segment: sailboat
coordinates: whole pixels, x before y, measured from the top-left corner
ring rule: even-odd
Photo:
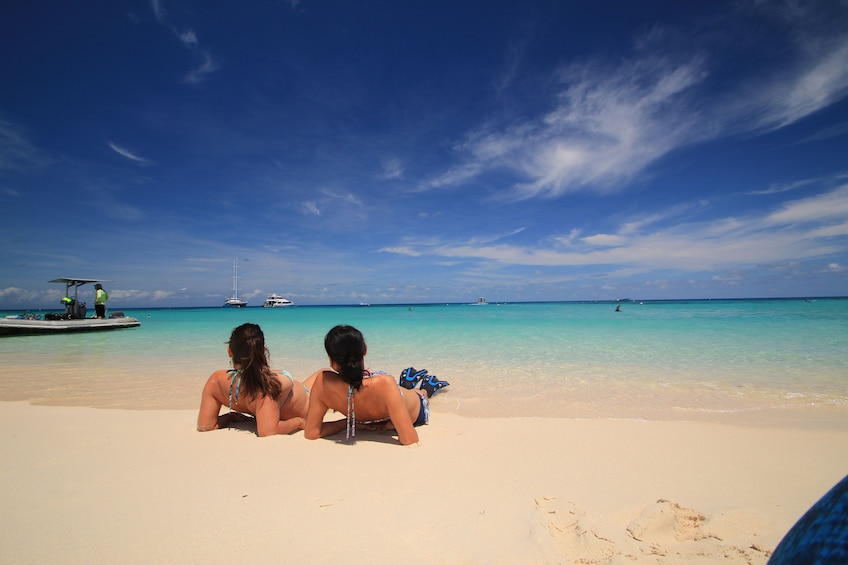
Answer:
[[[223,305],[225,307],[237,307],[239,308],[247,306],[247,302],[239,298],[238,289],[238,259],[235,257],[233,265],[233,286],[232,295],[230,298],[226,299]]]

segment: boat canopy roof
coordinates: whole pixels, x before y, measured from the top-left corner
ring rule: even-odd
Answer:
[[[48,281],[51,283],[63,283],[67,285],[81,285],[89,283],[104,282],[113,282],[111,281],[102,279],[82,278],[58,278]]]
[[[90,283],[103,282],[112,282],[112,281],[101,279],[79,278],[56,278],[48,282],[53,283],[63,283],[66,287],[66,296],[69,296],[70,288],[73,287],[75,296],[76,298],[80,286]]]

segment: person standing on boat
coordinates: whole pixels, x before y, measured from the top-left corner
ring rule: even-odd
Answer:
[[[95,306],[96,318],[100,319],[105,318],[106,310],[106,304],[108,300],[109,296],[100,283],[95,284],[96,291],[95,300]]]

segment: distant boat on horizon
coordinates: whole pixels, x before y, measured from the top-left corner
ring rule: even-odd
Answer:
[[[270,294],[263,304],[263,307],[268,308],[274,308],[294,306],[293,302],[275,293]]]
[[[236,307],[241,308],[247,306],[247,302],[241,299],[238,292],[238,259],[235,257],[233,265],[233,284],[232,295],[230,298],[226,299],[223,305],[225,307]]]
[[[487,305],[488,303],[485,297],[479,297],[477,300],[476,305]]]

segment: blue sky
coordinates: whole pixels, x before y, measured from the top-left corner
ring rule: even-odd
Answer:
[[[110,307],[219,306],[231,292],[233,258],[239,257],[241,293],[254,306],[274,291],[300,304],[320,304],[497,301],[648,299],[848,295],[848,5],[843,1],[646,2],[318,0],[226,2],[151,0],[18,3],[7,5],[0,27],[0,242],[0,308],[55,307],[64,287],[46,282],[57,277],[109,278]]]

